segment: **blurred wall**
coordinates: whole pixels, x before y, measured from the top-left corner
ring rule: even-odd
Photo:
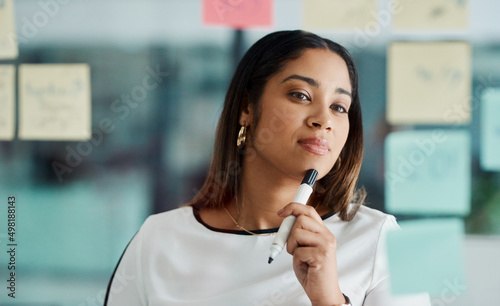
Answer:
[[[201,6],[198,0],[119,0],[74,0],[47,8],[56,1],[18,0],[15,4],[16,25],[19,38],[20,58],[5,63],[87,63],[91,66],[93,128],[104,119],[110,119],[114,127],[72,170],[61,178],[56,175],[52,166],[53,161],[64,162],[77,147],[79,142],[0,141],[0,196],[17,195],[19,209],[18,237],[21,244],[18,259],[22,277],[18,286],[21,300],[42,305],[90,305],[99,304],[114,266],[125,246],[149,214],[171,209],[189,201],[203,181],[212,150],[213,134],[232,73],[239,43],[244,50],[263,35],[274,30],[302,28],[301,1],[279,0],[275,2],[274,27],[245,30],[239,34],[234,30],[222,27],[206,27],[201,22]],[[384,140],[386,135],[396,129],[385,122],[386,80],[386,46],[390,41],[410,38],[416,40],[445,38],[470,41],[473,48],[473,89],[480,89],[485,78],[494,86],[500,86],[500,28],[496,14],[500,9],[500,2],[492,0],[470,1],[470,27],[465,33],[453,31],[393,33],[389,27],[382,27],[379,35],[367,37],[368,44],[361,46],[357,42],[361,34],[350,31],[318,30],[313,32],[345,44],[353,54],[359,70],[361,95],[364,117],[366,150],[360,181],[368,190],[368,206],[384,210]],[[484,240],[485,235],[500,235],[498,191],[500,182],[499,173],[483,172],[479,167],[479,126],[477,110],[473,110],[473,121],[466,127],[473,136],[473,209],[466,221],[467,233],[476,235],[467,244],[467,264],[474,278],[479,278],[474,267],[489,255],[474,251],[498,245],[498,240]],[[161,83],[139,104],[126,104],[132,91],[152,71],[158,71],[163,75]],[[37,13],[49,9],[52,14],[44,27],[37,27],[32,20]],[[471,285],[489,302],[499,297],[497,293],[485,290],[483,285]],[[478,283],[472,278],[471,284],[499,284],[497,274],[489,273]],[[458,298],[449,305],[465,305],[474,298],[469,294]],[[0,225],[4,229],[6,220],[1,216]],[[2,294],[0,301],[2,305],[6,302]],[[388,4],[385,0],[380,2],[381,7]]]

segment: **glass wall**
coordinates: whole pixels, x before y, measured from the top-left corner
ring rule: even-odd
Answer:
[[[303,1],[275,0],[272,26],[237,30],[222,26],[203,25],[201,0],[98,1],[14,0],[19,54],[18,58],[1,60],[0,65],[47,64],[88,64],[91,72],[91,139],[87,141],[50,141],[13,139],[0,142],[0,268],[1,274],[0,305],[101,305],[110,276],[123,250],[148,215],[178,207],[192,198],[204,180],[212,152],[213,136],[226,91],[237,61],[251,44],[264,35],[275,30],[304,28],[345,44],[352,53],[358,66],[365,135],[365,151],[360,183],[368,192],[367,205],[385,211],[384,143],[388,134],[395,131],[439,129],[442,125],[391,125],[386,121],[387,81],[387,48],[392,41],[409,40],[465,40],[472,46],[471,122],[459,127],[471,134],[471,212],[464,217],[466,229],[465,247],[466,271],[472,271],[467,292],[458,296],[448,305],[465,305],[480,293],[485,302],[498,298],[498,286],[488,292],[483,285],[489,283],[500,285],[497,275],[479,279],[480,273],[490,271],[478,262],[500,250],[500,177],[498,172],[483,170],[480,165],[481,135],[480,107],[483,90],[488,87],[500,87],[500,27],[495,14],[500,8],[496,1],[470,1],[469,26],[466,31],[433,31],[394,32],[388,25],[380,25],[377,32],[308,28],[303,25]],[[16,299],[7,297],[6,281],[9,255],[5,250],[8,240],[8,197],[15,197],[17,251],[16,256],[18,271]],[[490,268],[499,276],[500,266],[492,261]],[[395,216],[404,221],[415,216],[402,213]]]

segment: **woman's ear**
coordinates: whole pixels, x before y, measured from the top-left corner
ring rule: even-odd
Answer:
[[[243,126],[247,126],[251,124],[253,119],[253,107],[248,103],[246,95],[245,95],[243,103],[243,105],[245,105],[242,109],[241,114],[240,112],[239,124]]]

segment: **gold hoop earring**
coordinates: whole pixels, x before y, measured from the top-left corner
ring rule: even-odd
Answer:
[[[246,135],[247,129],[246,131],[246,126],[242,125],[240,129],[238,134],[237,141],[237,147],[241,149],[245,144],[246,140]]]

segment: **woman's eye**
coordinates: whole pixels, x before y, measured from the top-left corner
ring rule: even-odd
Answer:
[[[289,94],[291,95],[289,96],[291,96],[296,99],[302,101],[308,101],[310,100],[308,96],[306,94],[299,92],[293,92]]]
[[[336,112],[342,113],[346,113],[348,112],[344,106],[335,104],[330,107]]]

